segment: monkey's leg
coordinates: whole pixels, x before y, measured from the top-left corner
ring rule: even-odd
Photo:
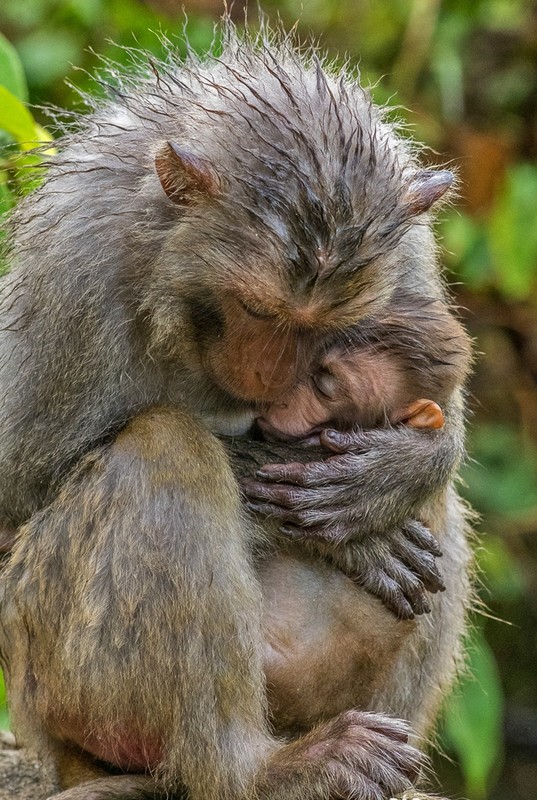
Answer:
[[[155,779],[145,776],[121,775],[96,780],[84,783],[48,798],[48,800],[114,800],[115,797],[119,800],[171,800],[171,795],[156,791]],[[179,800],[179,794],[176,799]]]
[[[258,786],[259,797],[274,800],[318,800],[326,798],[342,798],[356,800],[386,800],[411,788],[417,780],[424,763],[423,755],[408,744],[409,728],[404,722],[384,716],[352,710],[343,713],[281,749],[268,765],[265,777]]]
[[[67,480],[54,502],[22,528],[3,580],[3,614],[6,630],[1,646],[9,664],[9,687],[16,711],[14,722],[23,742],[37,749],[48,739],[69,742],[124,771],[155,773],[162,788],[187,786],[191,800],[204,800],[251,796],[254,775],[277,745],[267,734],[265,690],[261,659],[261,592],[251,562],[251,545],[236,483],[222,445],[202,425],[183,412],[158,409],[136,417],[113,442],[87,456]]]
[[[109,771],[99,764],[88,754],[76,747],[61,743],[56,744],[51,742],[49,745],[50,750],[54,752],[54,757],[59,785],[63,787],[72,787],[84,783],[105,777],[106,778],[110,777]]]
[[[86,753],[76,748],[59,744],[52,746],[54,750],[57,771],[60,785],[68,788],[63,792],[54,794],[49,800],[81,800],[112,800],[116,797],[120,800],[157,800],[164,797],[162,793],[158,792],[155,779],[149,776],[141,775],[126,775],[112,776],[103,766],[98,764]]]

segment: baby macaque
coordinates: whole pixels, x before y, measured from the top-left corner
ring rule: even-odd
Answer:
[[[316,443],[323,427],[331,426],[338,430],[344,430],[356,426],[366,429],[403,423],[417,429],[432,430],[441,428],[444,423],[443,411],[433,399],[414,399],[421,394],[421,387],[409,379],[409,373],[397,357],[387,352],[376,353],[370,345],[343,353],[339,348],[330,349],[310,376],[292,389],[283,401],[271,404],[266,412],[256,421],[268,440],[288,441],[295,439],[305,439]]]

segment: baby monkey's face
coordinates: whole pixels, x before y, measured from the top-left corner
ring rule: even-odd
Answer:
[[[350,351],[334,348],[321,358],[310,375],[290,390],[281,401],[272,403],[257,421],[266,437],[279,440],[302,439],[317,435],[322,428],[331,427],[342,430],[356,426],[371,428],[404,422],[414,427],[431,429],[442,427],[444,419],[440,408],[433,400],[416,400],[420,393],[419,388],[409,386],[396,357],[385,352],[377,352],[371,347],[363,347]]]

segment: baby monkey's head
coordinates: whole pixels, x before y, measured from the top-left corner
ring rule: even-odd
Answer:
[[[280,440],[304,439],[318,434],[322,428],[332,427],[338,430],[346,430],[358,426],[366,429],[404,423],[416,428],[433,429],[442,427],[444,422],[442,410],[434,400],[420,399],[420,386],[411,383],[397,357],[385,351],[378,351],[370,345],[357,347],[351,350],[335,347],[322,356],[308,376],[292,388],[282,400],[270,404],[257,421],[266,438]]]

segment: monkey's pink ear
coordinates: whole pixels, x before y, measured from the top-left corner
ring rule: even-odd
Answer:
[[[209,163],[193,154],[180,149],[177,144],[167,141],[155,156],[155,168],[163,189],[167,196],[176,204],[183,206],[192,205],[200,196],[213,197],[217,196],[220,190],[220,181],[217,174]]]
[[[424,170],[416,173],[411,180],[403,194],[403,205],[409,216],[413,216],[421,214],[427,211],[440,199],[441,199],[452,185],[454,180],[454,175],[450,171],[444,170],[434,171]]]

